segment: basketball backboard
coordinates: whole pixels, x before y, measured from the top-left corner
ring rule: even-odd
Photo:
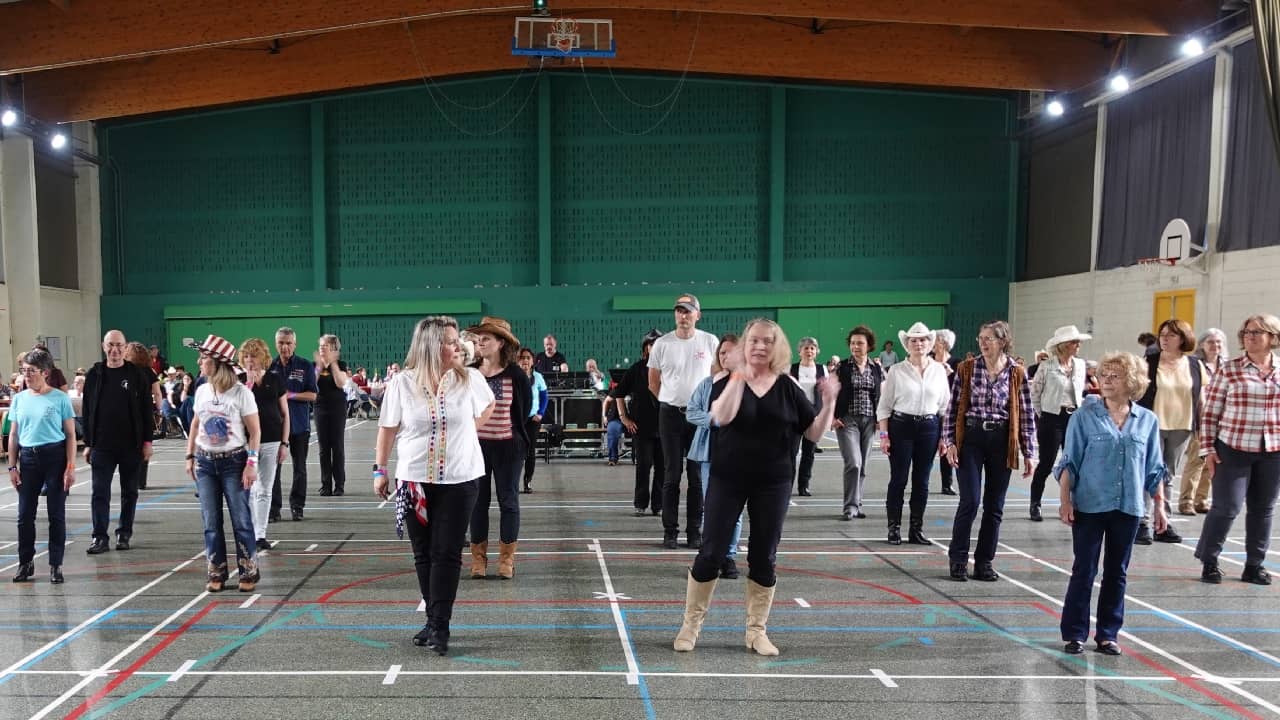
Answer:
[[[556,17],[518,17],[515,21],[515,28],[512,43],[512,54],[519,56],[536,56],[560,58],[580,57],[597,58],[612,58],[616,56],[616,44],[613,37],[612,20]]]

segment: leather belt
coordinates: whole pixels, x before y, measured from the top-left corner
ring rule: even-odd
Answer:
[[[967,429],[979,429],[985,431],[994,431],[1007,429],[1008,425],[1008,420],[987,420],[972,418],[967,418],[965,424]]]
[[[897,412],[896,411],[891,413],[891,418],[905,421],[924,422],[937,421],[939,416],[934,414],[926,415],[915,415]]]
[[[246,448],[242,447],[233,450],[223,451],[209,451],[198,448],[195,454],[200,457],[212,460],[230,458],[247,454]]]

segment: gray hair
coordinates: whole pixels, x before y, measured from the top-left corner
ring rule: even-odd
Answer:
[[[41,371],[48,372],[52,371],[54,367],[53,359],[49,351],[38,346],[28,351],[22,359],[22,362]]]
[[[813,337],[806,336],[801,338],[798,342],[797,347],[799,349],[803,349],[804,347],[811,346],[815,348],[815,351],[819,346],[818,341]]]
[[[944,343],[949,350],[953,349],[955,346],[956,335],[951,329],[940,329],[936,331],[936,341]]]
[[[296,337],[295,331],[290,327],[286,326],[282,326],[277,330],[275,334],[278,338],[280,336],[291,337]]]
[[[1003,347],[1003,352],[1011,355],[1013,351],[1013,337],[1011,329],[1008,323],[1002,320],[994,320],[982,324],[981,329],[989,329],[994,337],[1002,343]]]
[[[1215,337],[1226,347],[1228,340],[1223,330],[1216,328],[1209,328],[1201,334],[1198,340],[1198,345],[1201,345],[1208,340]]]

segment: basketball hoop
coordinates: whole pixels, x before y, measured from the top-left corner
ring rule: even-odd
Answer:
[[[576,20],[568,18],[558,18],[553,21],[552,30],[547,36],[547,47],[555,49],[566,55],[580,46],[580,36],[578,32],[578,24]]]
[[[1176,267],[1179,258],[1175,257],[1152,257],[1150,258],[1141,258],[1136,261],[1136,265],[1141,269],[1147,272],[1155,273],[1164,267]]]

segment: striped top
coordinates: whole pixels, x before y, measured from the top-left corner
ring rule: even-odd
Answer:
[[[486,379],[495,398],[495,407],[486,423],[478,428],[478,436],[480,440],[504,441],[513,439],[512,422],[512,404],[514,396],[512,380],[505,372]]]

